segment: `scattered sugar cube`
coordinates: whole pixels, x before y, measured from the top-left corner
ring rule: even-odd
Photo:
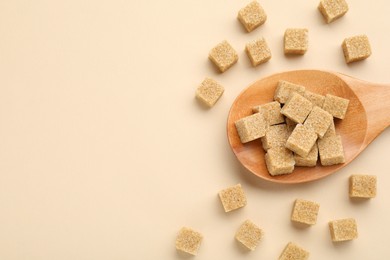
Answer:
[[[287,129],[287,125],[285,124],[278,124],[280,125],[276,125],[270,126],[266,132],[265,136],[261,138],[262,143],[264,150],[267,150],[274,147],[284,147],[287,140],[289,136],[289,133]]]
[[[241,184],[237,184],[237,185],[230,187],[220,191],[219,194],[220,199],[225,211],[225,212],[229,212],[245,206],[247,204],[247,200],[244,192],[241,186]]]
[[[247,44],[245,49],[248,56],[253,66],[257,66],[258,65],[266,62],[271,59],[272,55],[270,49],[267,44],[264,38],[259,39],[251,42]]]
[[[260,4],[256,1],[253,1],[243,8],[238,12],[238,19],[243,25],[248,32],[250,32],[257,28],[259,26],[265,23],[267,16],[264,10]]]
[[[196,255],[199,248],[202,240],[203,238],[202,234],[191,229],[192,228],[183,227],[179,232],[176,239],[176,249],[180,251],[185,252],[192,255]]]
[[[336,135],[325,138],[319,139],[317,143],[318,143],[319,154],[321,163],[323,166],[327,166],[337,164],[344,163],[345,161],[344,152],[342,144],[341,136],[337,135]]]
[[[332,241],[335,242],[346,241],[356,239],[358,236],[357,225],[355,219],[351,218],[347,218],[349,219],[343,219],[331,221],[329,223],[329,227],[331,235]]]
[[[317,135],[312,129],[305,126],[301,124],[298,124],[295,128],[291,135],[289,137],[286,143],[286,147],[290,150],[303,157],[307,157],[309,153],[312,149],[315,144],[317,139]]]
[[[372,53],[369,41],[367,36],[365,35],[360,35],[356,36],[344,39],[343,44],[342,42],[342,47],[346,63],[349,63],[362,60],[367,59]]]
[[[330,23],[336,19],[339,18],[345,14],[348,10],[348,5],[345,0],[321,0],[318,7],[319,10],[325,19],[326,23]]]
[[[294,160],[293,153],[289,150],[284,147],[275,147],[268,150],[265,156],[266,165],[269,172],[272,176],[291,173],[294,169],[295,162]]]
[[[290,28],[285,31],[284,38],[284,53],[287,54],[298,54],[302,55],[305,54],[308,48],[308,29],[292,28]]]
[[[336,134],[335,125],[333,119],[328,129],[322,138],[326,138],[331,136],[335,136]]]
[[[373,198],[376,196],[377,186],[377,180],[376,176],[372,175],[351,175],[349,181],[349,196],[351,197],[364,198]]]
[[[278,83],[276,90],[275,89],[274,100],[275,100],[282,104],[283,104],[289,99],[290,95],[294,92],[296,92],[302,95],[304,95],[305,91],[305,87],[300,85],[285,81],[281,80]]]
[[[325,134],[333,121],[333,116],[329,113],[321,108],[316,106],[314,106],[303,125],[313,129],[320,138],[322,138]]]
[[[254,114],[246,117],[242,118],[235,122],[235,125],[238,132],[238,134],[242,143],[246,143],[253,140],[260,138],[264,136],[268,127],[268,124],[265,117],[265,113],[262,111],[259,112]]]
[[[334,117],[341,119],[345,119],[344,118],[346,114],[349,103],[349,100],[336,96],[329,94],[325,95],[325,100],[322,108],[326,111],[330,113]]]
[[[309,154],[305,157],[303,157],[297,154],[294,154],[295,166],[311,167],[315,167],[317,163],[318,157],[318,149],[317,144],[314,144],[313,148],[310,150]]]
[[[322,108],[325,98],[325,96],[306,90],[303,96],[311,102],[312,102],[313,105]]]
[[[262,109],[265,113],[266,121],[267,121],[269,125],[274,125],[282,123],[284,123],[284,116],[280,113],[281,109],[281,106],[279,102],[275,101],[273,102],[272,102],[257,106],[253,107],[253,112],[256,113],[260,111]]]
[[[305,250],[299,246],[291,242],[289,242],[283,251],[279,258],[279,260],[307,260],[309,257],[309,252]]]
[[[238,55],[237,53],[227,41],[225,40],[220,43],[211,50],[209,54],[209,59],[217,66],[220,71],[220,72],[224,72],[232,66],[238,61]]]
[[[252,251],[256,248],[260,241],[263,235],[263,232],[261,228],[260,228],[250,220],[246,220],[240,227],[236,233],[235,238],[238,241],[247,248]]]
[[[312,103],[308,100],[299,94],[294,92],[287,101],[281,110],[281,113],[290,119],[298,123],[303,123],[311,111],[313,107]]]
[[[293,209],[292,213],[291,218],[292,221],[309,225],[313,225],[316,224],[318,214],[320,205],[319,204],[314,202],[301,199],[296,199]]]
[[[197,89],[196,92],[196,97],[203,103],[209,107],[211,107],[215,105],[215,104],[219,99],[222,95],[224,91],[224,88],[219,83],[214,80],[210,78],[206,78]]]

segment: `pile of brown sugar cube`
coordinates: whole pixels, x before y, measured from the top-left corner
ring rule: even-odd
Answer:
[[[242,143],[246,143],[257,139],[261,139],[262,145],[266,152],[265,159],[268,171],[272,176],[292,173],[295,166],[299,166],[312,167],[317,165],[318,155],[319,154],[321,165],[326,166],[343,163],[345,162],[344,152],[341,137],[337,135],[334,123],[334,118],[344,119],[349,105],[349,100],[329,94],[325,96],[308,91],[304,86],[281,80],[278,82],[274,96],[274,101],[253,107],[253,114],[249,116],[239,119],[235,124],[238,134]]]
[[[345,119],[350,100],[330,94],[322,95],[308,91],[305,86],[282,80],[277,83],[273,99],[268,103],[255,106],[251,115],[237,120],[235,124],[238,135],[243,144],[259,139],[265,152],[265,161],[269,172],[272,176],[292,173],[296,166],[307,167],[314,167],[319,164],[326,166],[344,163],[345,159],[341,136],[337,134],[334,121]],[[356,62],[368,58],[371,54],[371,49],[367,35],[358,35],[344,39],[341,46],[346,63]],[[228,41],[224,40],[211,49],[208,58],[222,74],[238,63],[238,53]],[[284,55],[305,55],[309,49],[308,28],[287,28],[284,33]],[[256,222],[250,219],[245,219],[239,227],[233,236],[238,243],[249,250],[255,250],[264,236],[264,231]],[[302,199],[295,199],[289,221],[311,226],[316,224],[320,206],[318,202]],[[328,221],[328,226],[331,240],[335,243],[352,240],[358,237],[357,221],[351,217]],[[239,10],[237,18],[249,34],[267,21],[267,16],[261,5],[255,0]],[[349,179],[349,197],[367,199],[376,197],[376,175],[351,175]],[[182,227],[178,232],[175,243],[177,250],[192,255],[196,255],[204,238],[200,232],[188,227]],[[222,189],[218,194],[224,210],[227,214],[246,206],[248,202],[241,184]],[[213,107],[224,92],[224,87],[212,78],[206,78],[197,89],[195,97],[208,107]],[[271,50],[264,37],[260,37],[255,40],[246,44],[245,51],[251,63],[254,67],[267,62],[272,58]],[[330,23],[345,15],[349,9],[345,0],[319,0],[318,10],[323,16],[326,23]],[[278,259],[283,260],[308,260],[310,252],[290,240],[285,246]]]

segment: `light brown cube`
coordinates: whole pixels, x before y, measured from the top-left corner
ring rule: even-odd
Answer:
[[[225,212],[229,212],[240,208],[246,206],[247,202],[247,200],[244,192],[241,186],[241,184],[237,184],[237,185],[224,189],[219,192],[219,196]]]
[[[285,31],[284,38],[284,53],[287,54],[297,54],[301,55],[305,54],[308,48],[308,29],[294,28],[290,28]]]
[[[322,165],[324,166],[328,166],[338,164],[346,162],[345,161],[344,151],[342,143],[341,136],[337,135],[336,135],[325,138],[319,139],[317,143],[318,145],[320,160]]]
[[[290,97],[293,92],[296,92],[302,95],[304,95],[305,91],[305,87],[300,85],[285,81],[281,80],[278,83],[276,90],[275,89],[274,100],[275,100],[282,104],[284,104]]]
[[[237,53],[229,43],[225,40],[220,43],[213,48],[209,53],[209,58],[217,67],[220,71],[220,72],[224,72],[232,66],[238,61],[238,55]]]
[[[348,5],[345,0],[321,0],[318,7],[319,10],[323,16],[326,22],[326,23],[330,23],[338,18],[339,18],[344,15],[349,10]]]
[[[196,255],[199,248],[201,244],[201,242],[203,238],[202,234],[198,232],[191,229],[192,228],[183,227],[179,232],[176,239],[176,249],[183,252],[193,255]]]
[[[244,7],[238,12],[238,16],[237,17],[238,19],[249,33],[261,25],[265,23],[267,16],[264,10],[260,4],[256,1],[253,1]]]
[[[279,258],[279,260],[305,260],[309,259],[309,257],[310,253],[299,246],[291,242],[289,242],[284,249],[282,253]]]
[[[204,104],[209,107],[211,107],[215,105],[215,104],[219,99],[222,95],[224,91],[224,88],[219,83],[214,80],[210,78],[206,78],[197,89],[196,92],[196,98],[202,102]]]
[[[293,209],[292,213],[291,218],[292,221],[309,225],[313,225],[316,224],[318,214],[320,205],[319,204],[314,202],[301,199],[296,199]]]
[[[293,172],[295,163],[292,152],[284,147],[275,147],[268,150],[265,156],[265,160],[268,171],[272,176],[284,174],[288,174]]]
[[[328,129],[322,138],[326,138],[329,137],[334,136],[336,135],[336,131],[334,122],[333,119]]]
[[[312,103],[308,100],[299,94],[297,93],[292,93],[292,94],[285,104],[281,110],[281,112],[283,115],[296,122],[302,124],[305,120],[311,111],[313,107]]]
[[[303,96],[311,102],[312,102],[313,105],[322,108],[325,98],[325,96],[306,90]]]
[[[281,106],[279,102],[275,101],[273,102],[272,102],[257,106],[253,107],[253,112],[256,113],[260,111],[261,110],[263,110],[266,120],[267,121],[269,125],[274,125],[282,123],[284,123],[284,116],[280,113],[281,109]]]
[[[356,36],[344,39],[342,46],[343,51],[346,63],[349,63],[358,61],[366,59],[372,54],[371,47],[367,36],[365,35],[359,35],[357,36]]]
[[[239,136],[242,143],[246,143],[262,137],[265,135],[266,131],[268,128],[268,123],[266,120],[265,116],[265,112],[261,111],[259,112],[254,114],[243,118],[235,122],[235,125]]]
[[[318,157],[318,149],[317,144],[314,144],[313,148],[310,150],[309,154],[305,157],[303,157],[297,154],[294,154],[295,166],[311,167],[315,167],[317,163]]]
[[[238,241],[248,249],[253,251],[258,245],[263,235],[263,232],[261,228],[260,228],[250,220],[246,220],[240,227],[236,233],[234,238]]]
[[[321,138],[324,136],[333,121],[333,116],[329,113],[321,108],[317,106],[314,106],[304,123],[304,125],[314,130],[315,133]]]
[[[253,66],[258,66],[258,65],[266,62],[271,59],[272,55],[270,49],[267,44],[264,38],[259,39],[251,42],[247,44],[245,49],[248,56]]]
[[[376,196],[377,190],[377,177],[373,175],[351,175],[349,181],[349,196],[353,198],[373,198]]]
[[[290,150],[303,157],[307,157],[309,153],[312,149],[315,144],[317,139],[317,135],[312,129],[305,126],[301,124],[298,124],[295,128],[294,130],[287,140],[286,144],[286,148]]]
[[[338,242],[352,240],[357,238],[358,236],[357,225],[355,219],[351,218],[347,218],[349,219],[343,219],[331,221],[329,222],[329,226],[331,237],[333,242]]]
[[[264,150],[267,150],[274,147],[284,147],[287,140],[289,136],[289,132],[288,132],[286,124],[278,124],[280,125],[276,125],[270,126],[266,132],[265,136],[261,138],[262,143]]]
[[[325,100],[322,108],[326,111],[330,113],[333,117],[341,119],[344,119],[345,116],[348,108],[349,102],[349,100],[347,99],[336,96],[329,94],[325,95]]]

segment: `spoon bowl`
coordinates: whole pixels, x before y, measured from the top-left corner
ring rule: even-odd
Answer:
[[[251,85],[238,95],[231,107],[227,122],[227,133],[229,143],[234,153],[242,165],[251,172],[259,177],[273,182],[284,183],[299,183],[317,180],[327,176],[346,166],[362,152],[390,123],[390,86],[376,84],[363,81],[338,73],[314,70],[300,70],[280,73],[261,79]],[[234,123],[239,119],[252,114],[252,107],[272,101],[278,80],[284,80],[305,86],[307,90],[323,95],[330,94],[342,97],[351,100],[344,120],[335,119],[336,133],[341,136],[345,155],[345,163],[331,166],[321,166],[319,162],[316,167],[295,167],[293,173],[284,175],[272,176],[268,173],[264,158],[265,154],[259,139],[245,144],[241,143]]]

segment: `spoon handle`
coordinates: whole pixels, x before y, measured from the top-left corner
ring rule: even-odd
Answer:
[[[367,119],[367,132],[366,137],[364,143],[366,147],[369,144],[383,131],[390,125],[390,85],[387,85],[371,83],[353,78],[345,75],[341,75],[344,81],[346,81],[351,88],[355,93],[363,105],[366,111]]]

